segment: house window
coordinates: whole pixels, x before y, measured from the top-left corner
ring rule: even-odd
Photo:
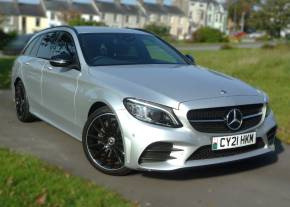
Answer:
[[[140,22],[140,17],[138,15],[136,18],[136,24],[139,24]]]
[[[102,19],[105,20],[105,13],[102,13]]]
[[[159,23],[162,19],[162,18],[159,14],[157,17],[157,21],[159,21]]]
[[[37,17],[35,20],[35,26],[39,27],[40,25],[40,18]]]
[[[22,31],[25,35],[26,31],[26,17],[22,17]]]
[[[129,16],[127,15],[125,20],[127,24],[129,21]]]
[[[55,20],[55,13],[53,12],[51,12],[51,20]]]
[[[201,10],[199,10],[199,15],[200,13],[199,18],[201,20],[205,19],[204,18],[204,12]]]
[[[93,15],[90,15],[89,18],[90,21],[93,21]]]
[[[114,22],[117,22],[117,14],[114,14]]]

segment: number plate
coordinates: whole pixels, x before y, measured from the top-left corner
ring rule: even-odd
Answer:
[[[256,132],[252,132],[252,133],[243,134],[227,136],[219,137],[213,137],[212,142],[212,150],[219,150],[228,149],[237,148],[254,144],[256,143]]]

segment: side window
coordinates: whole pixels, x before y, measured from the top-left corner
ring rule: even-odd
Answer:
[[[55,32],[51,32],[49,33],[44,35],[40,43],[40,45],[37,53],[37,57],[50,60],[49,59],[51,58],[51,52],[54,46],[55,41],[57,36],[57,33]]]
[[[23,54],[27,56],[32,56],[31,53],[36,46],[36,42],[38,42],[39,38],[40,37],[37,37],[33,39],[30,43],[25,49]]]
[[[77,63],[77,53],[73,38],[72,37],[69,33],[65,32],[63,32],[59,37],[57,41],[56,42],[52,55],[52,57],[67,56],[71,56],[74,61],[74,63]]]
[[[37,53],[39,48],[40,42],[42,38],[40,36],[36,41],[31,51],[30,52],[30,56],[35,57],[37,56]]]

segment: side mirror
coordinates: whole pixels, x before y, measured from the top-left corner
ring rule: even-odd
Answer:
[[[188,54],[186,55],[185,55],[188,60],[193,64],[195,65],[196,63],[195,64],[195,59],[193,58],[194,57]]]
[[[71,56],[67,55],[57,55],[59,56],[55,56],[51,58],[50,63],[52,66],[57,67],[67,67],[72,65],[73,63],[73,58]]]

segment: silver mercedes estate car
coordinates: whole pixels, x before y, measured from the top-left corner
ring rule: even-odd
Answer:
[[[93,27],[73,27],[63,26],[44,30],[33,36],[19,57],[15,61],[12,72],[12,87],[15,99],[17,116],[21,122],[30,122],[37,117],[56,127],[82,142],[85,154],[91,164],[100,171],[113,175],[124,175],[133,170],[169,171],[179,169],[228,162],[257,156],[273,151],[277,126],[274,116],[268,104],[269,100],[265,93],[250,86],[239,80],[197,65],[191,56],[185,55],[152,33],[136,29],[124,29]]]

